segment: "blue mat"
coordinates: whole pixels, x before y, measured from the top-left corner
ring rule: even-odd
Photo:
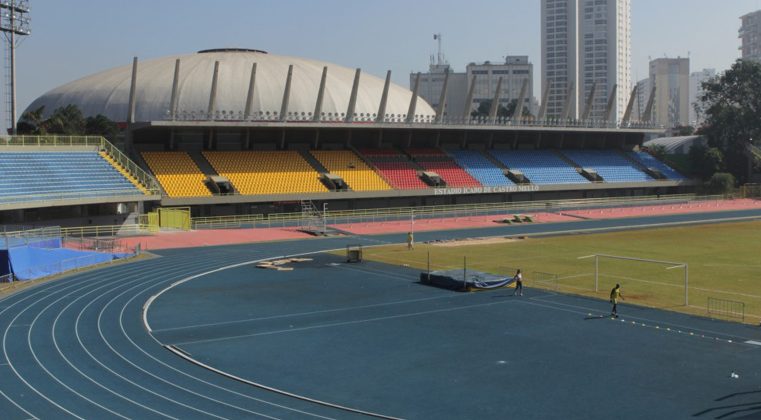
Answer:
[[[515,280],[511,277],[507,277],[478,271],[468,271],[456,269],[452,270],[443,270],[433,271],[429,273],[424,272],[420,274],[420,282],[438,287],[459,291],[465,291],[489,289],[504,287],[510,284]]]

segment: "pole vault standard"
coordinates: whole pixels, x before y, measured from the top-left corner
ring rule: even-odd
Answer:
[[[576,259],[582,259],[595,258],[595,292],[599,291],[598,287],[599,283],[599,259],[603,258],[643,262],[663,265],[667,265],[666,270],[681,268],[684,268],[684,305],[689,306],[688,286],[689,282],[689,276],[688,263],[684,262],[675,262],[659,260],[638,258],[603,254],[593,254],[586,256],[579,257]]]

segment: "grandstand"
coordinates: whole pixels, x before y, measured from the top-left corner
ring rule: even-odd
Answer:
[[[118,144],[96,158],[111,170],[110,175],[76,174],[87,182],[72,188],[67,175],[55,175],[41,187],[30,182],[24,196],[42,196],[63,189],[59,194],[97,195],[86,203],[111,203],[110,207],[82,209],[75,203],[60,203],[59,212],[84,224],[123,222],[128,215],[145,214],[158,207],[188,207],[194,216],[282,212],[298,209],[300,200],[313,201],[317,209],[327,202],[333,210],[343,209],[529,201],[610,196],[690,193],[695,183],[636,153],[646,135],[659,134],[663,129],[634,121],[612,122],[454,118],[429,105],[410,90],[352,68],[296,57],[277,56],[259,50],[220,49],[150,60],[134,67],[129,65],[93,74],[51,90],[34,101],[28,109],[44,108],[46,113],[73,103],[87,116],[104,115],[125,127]],[[32,210],[16,214],[0,214],[0,223],[22,223]],[[43,200],[22,198],[16,209],[41,208]],[[37,220],[56,220],[53,211],[35,210]],[[592,182],[585,169],[598,171],[604,182]],[[103,198],[122,189],[131,193],[128,197]],[[16,192],[10,184],[4,195]],[[654,178],[655,170],[666,176]]]

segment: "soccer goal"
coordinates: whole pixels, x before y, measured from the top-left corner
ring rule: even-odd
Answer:
[[[683,306],[689,306],[689,271],[687,263],[602,254],[595,254],[579,257],[577,259],[594,259],[594,291],[599,292],[601,286],[606,289],[616,284],[626,284],[628,288],[637,291],[641,294],[652,293],[659,295],[652,299],[662,303],[671,303],[668,298],[673,295],[676,290],[683,289]]]

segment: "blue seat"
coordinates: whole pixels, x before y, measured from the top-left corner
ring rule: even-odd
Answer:
[[[0,202],[15,202],[59,198],[77,198],[122,195],[143,195],[139,190],[96,151],[76,151],[58,152],[37,151],[33,152],[0,152]]]
[[[551,150],[493,150],[489,153],[510,169],[516,169],[522,172],[529,180],[533,184],[541,185],[564,184],[580,184],[589,183],[589,181],[577,172],[575,168],[567,163]]]
[[[636,164],[627,158],[618,150],[612,149],[608,150],[562,150],[563,154],[581,167],[594,169],[603,179],[606,182],[647,182],[654,181],[654,179],[638,168]]]

